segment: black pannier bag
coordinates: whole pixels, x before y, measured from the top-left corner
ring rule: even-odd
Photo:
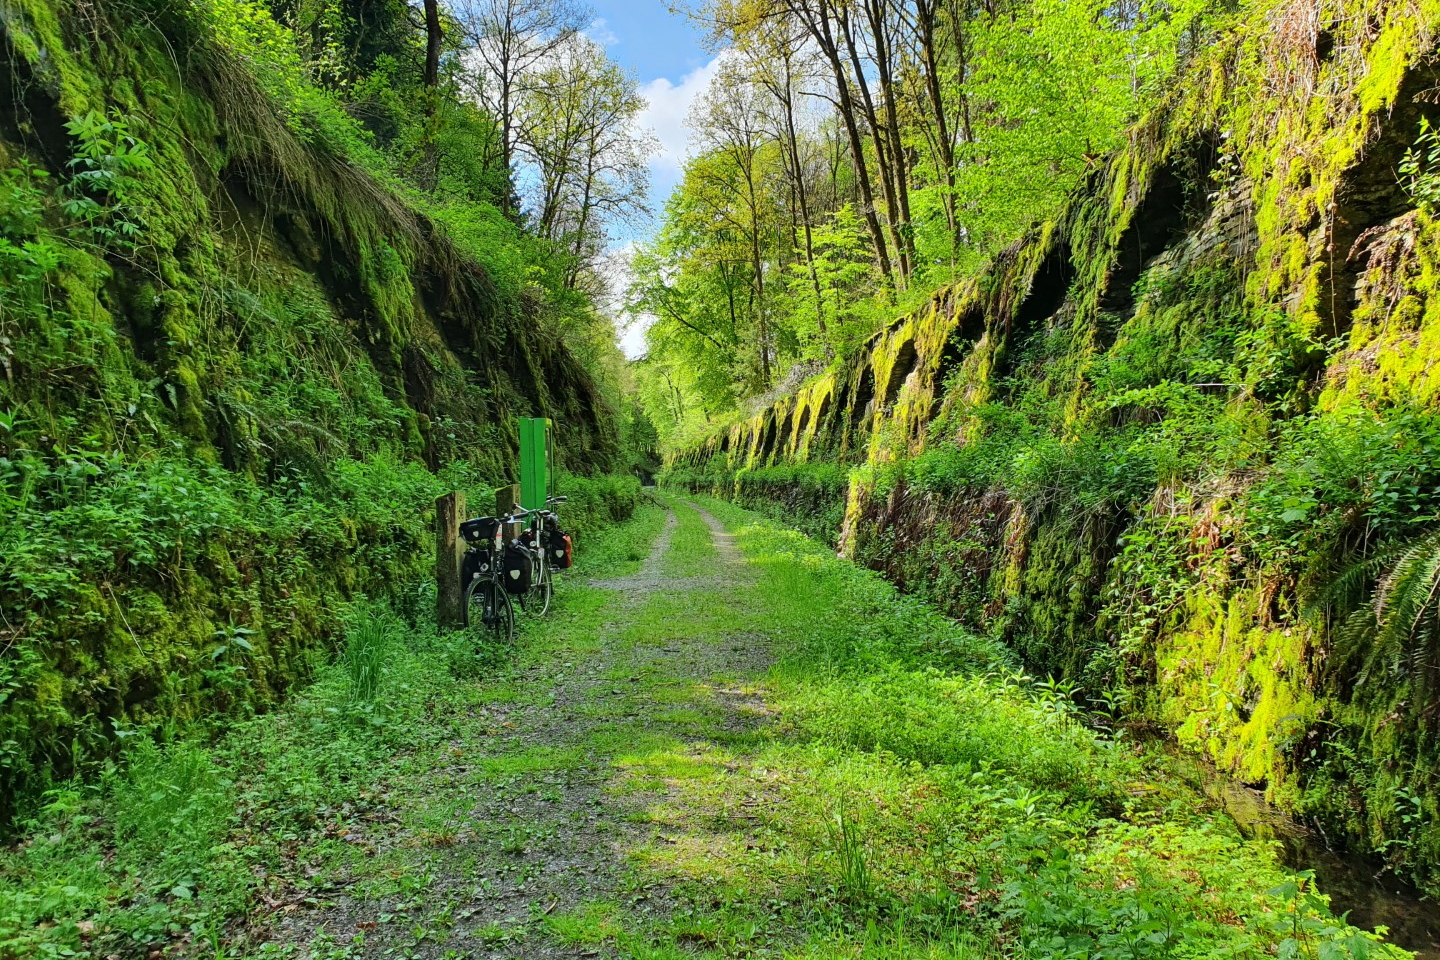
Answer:
[[[545,531],[545,541],[549,562],[552,568],[559,569],[569,569],[573,563],[573,552],[571,538],[557,527],[552,526]]]
[[[461,582],[468,587],[476,578],[490,574],[493,561],[495,537],[499,529],[499,520],[490,516],[467,520],[461,523],[459,528],[462,538],[472,547],[465,552],[462,559]]]
[[[501,575],[506,591],[512,594],[524,594],[531,588],[533,579],[532,556],[524,546],[513,542],[506,546],[501,564]]]
[[[493,553],[492,549],[484,548],[467,550],[463,556],[462,560],[461,583],[467,585],[479,577],[490,574]]]
[[[468,543],[478,545],[492,542],[499,526],[499,519],[491,517],[482,517],[464,521],[460,525],[460,533]]]

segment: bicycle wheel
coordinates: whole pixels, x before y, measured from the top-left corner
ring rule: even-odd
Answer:
[[[495,580],[481,580],[473,581],[467,592],[466,605],[466,619],[468,628],[479,637],[494,642],[510,642],[514,636],[514,613],[509,594]]]
[[[542,617],[549,611],[553,589],[549,567],[543,557],[537,557],[532,563],[531,588],[519,597],[521,607],[527,614]]]
[[[549,610],[553,594],[553,574],[548,560],[542,558],[539,562],[540,573],[536,588],[539,592],[537,599],[540,604],[538,615],[543,617]]]

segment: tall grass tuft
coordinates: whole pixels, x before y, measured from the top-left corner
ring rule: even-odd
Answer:
[[[869,853],[862,824],[852,815],[848,804],[843,801],[828,825],[827,830],[838,870],[838,887],[841,894],[853,907],[864,908],[871,904],[876,893],[875,884],[869,861]]]
[[[395,642],[395,622],[389,612],[372,605],[363,605],[349,618],[342,660],[348,681],[347,689],[349,702],[353,705],[368,705],[374,703],[383,685],[385,669]]]

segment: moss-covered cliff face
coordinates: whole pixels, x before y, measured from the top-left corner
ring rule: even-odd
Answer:
[[[415,590],[431,566],[433,497],[445,490],[502,483],[513,463],[515,415],[547,415],[559,420],[567,467],[605,470],[615,447],[614,424],[588,375],[561,345],[543,336],[526,298],[502,291],[428,220],[281,106],[223,35],[248,8],[151,0],[91,3],[0,0],[0,814],[20,809],[54,779],[106,754],[117,733],[263,706],[301,678],[332,632],[340,603],[362,594],[419,602]]]
[[[765,504],[834,537],[841,548],[1016,647],[1034,668],[1071,679],[1092,705],[1153,723],[1305,817],[1435,884],[1440,881],[1440,710],[1433,599],[1410,593],[1413,622],[1394,607],[1402,587],[1424,582],[1440,505],[1440,238],[1422,120],[1440,120],[1434,40],[1440,7],[1431,2],[1307,1],[1253,7],[1223,40],[1194,59],[1165,105],[1131,131],[1130,145],[1095,174],[1057,222],[1040,224],[976,279],[938,293],[927,308],[900,319],[861,352],[758,415],[672,457],[669,480]]]

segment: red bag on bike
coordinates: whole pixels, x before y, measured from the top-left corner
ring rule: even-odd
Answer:
[[[569,569],[573,563],[573,546],[570,536],[557,529],[551,528],[546,534],[546,545],[549,563],[553,569]]]

